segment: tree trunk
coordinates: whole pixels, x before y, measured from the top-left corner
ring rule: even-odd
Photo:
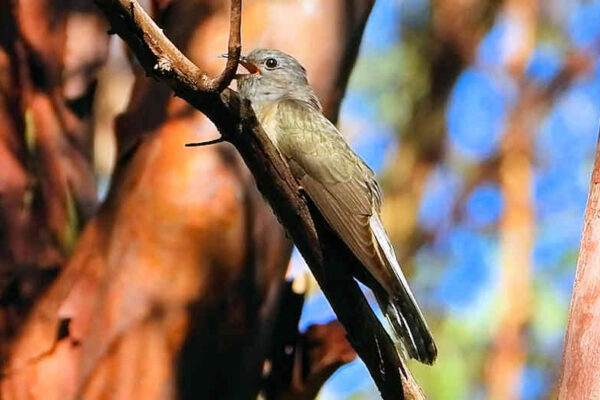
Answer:
[[[600,278],[600,142],[596,150],[595,161],[591,176],[590,188],[584,220],[582,236],[575,280],[570,308],[563,355],[563,362],[559,393],[559,399],[596,399],[600,390],[600,380],[597,373],[600,367],[600,302],[599,282]]]

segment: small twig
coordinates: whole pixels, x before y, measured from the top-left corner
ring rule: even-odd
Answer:
[[[186,142],[185,147],[195,147],[206,146],[223,142],[226,140],[222,137],[219,138],[203,142],[187,143]]]
[[[231,82],[235,75],[241,53],[241,0],[231,0],[230,21],[230,27],[227,58],[226,65],[220,76],[211,80],[209,84],[210,89],[218,93],[225,89]]]

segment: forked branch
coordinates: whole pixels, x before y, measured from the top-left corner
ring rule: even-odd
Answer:
[[[241,51],[241,0],[231,0],[230,28],[227,63],[219,77],[211,78],[202,71],[191,61],[164,35],[162,31],[136,0],[95,0],[95,2],[108,18],[112,26],[111,32],[119,34],[127,43],[135,53],[141,64],[146,70],[148,74],[165,80],[176,93],[192,91],[198,94],[219,93],[228,86],[234,77],[237,67]]]

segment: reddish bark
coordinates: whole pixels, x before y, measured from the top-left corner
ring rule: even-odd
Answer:
[[[600,390],[600,380],[597,375],[600,367],[600,337],[598,333],[600,329],[600,292],[598,283],[600,279],[600,225],[598,221],[600,210],[600,143],[596,150],[595,162],[593,167],[583,229],[577,268],[570,309],[563,356],[562,376],[559,391],[559,399],[592,399],[597,397]]]
[[[87,225],[62,273],[37,303],[12,346],[0,386],[3,399],[136,398],[230,398],[251,397],[258,389],[266,343],[260,342],[269,316],[277,305],[277,293],[285,272],[291,248],[279,224],[256,190],[253,179],[232,147],[226,144],[199,149],[185,149],[183,144],[218,136],[209,120],[173,96],[165,87],[139,74],[129,111],[119,119],[117,127],[119,155],[108,198]],[[257,0],[245,8],[244,42],[249,50],[261,41],[298,55],[313,73],[313,80],[331,116],[335,114],[353,58],[347,49],[358,44],[344,35],[365,18],[348,19],[342,0],[322,0],[323,14],[308,12],[298,0],[279,5]],[[198,1],[179,1],[165,8],[160,20],[176,43],[213,75],[222,62],[214,57],[224,51],[228,29],[227,2]],[[335,342],[343,355],[319,362],[322,368],[334,368],[351,359],[345,338],[338,331]],[[305,37],[308,43],[311,35],[326,39],[321,51],[312,51],[295,37]],[[267,25],[293,13],[295,25]],[[264,12],[269,18],[250,18]],[[336,22],[325,25],[324,17]]]
[[[68,256],[75,242],[79,229],[91,214],[96,204],[94,181],[89,160],[90,144],[87,120],[89,109],[86,104],[94,90],[90,76],[84,76],[83,71],[92,73],[104,58],[106,39],[101,33],[104,29],[98,14],[82,7],[83,1],[55,2],[41,0],[3,1],[0,6],[0,165],[3,172],[0,176],[0,304],[0,364],[5,358],[4,352],[9,340],[17,330],[30,305],[53,277]],[[90,30],[97,33],[79,38],[81,43],[95,43],[87,57],[74,57],[67,65],[64,61],[75,55],[76,50],[67,46],[67,26],[71,12],[76,10],[96,23]],[[65,95],[65,83],[74,79],[79,80],[81,90]],[[69,77],[63,75],[68,69]]]

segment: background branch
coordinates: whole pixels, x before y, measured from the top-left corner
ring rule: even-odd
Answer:
[[[111,23],[113,32],[118,33],[130,46],[148,74],[166,81],[176,94],[207,115],[217,127],[226,140],[234,144],[252,172],[260,189],[300,250],[340,320],[346,329],[351,343],[367,366],[384,399],[423,398],[422,394],[407,369],[397,355],[394,345],[377,319],[352,276],[350,272],[361,264],[329,228],[324,220],[308,200],[302,197],[298,186],[287,166],[258,124],[248,103],[240,101],[238,94],[227,89],[220,94],[211,89],[212,80],[203,73],[175,47],[135,1],[115,0],[95,0]],[[236,14],[232,12],[232,18],[236,19]]]

